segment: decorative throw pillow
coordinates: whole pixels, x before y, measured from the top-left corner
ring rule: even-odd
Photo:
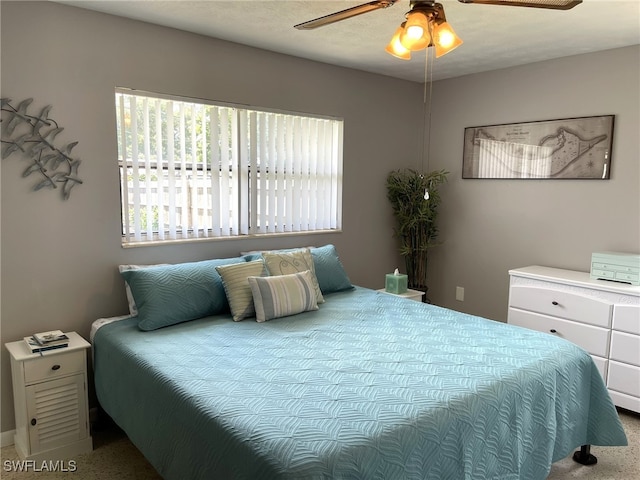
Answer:
[[[125,280],[125,290],[129,307],[130,315],[135,316],[138,314],[137,308],[129,284]],[[132,270],[136,270],[146,268],[169,265],[167,264],[143,265],[131,265],[128,264],[124,265],[119,265],[119,271],[121,274],[125,271]]]
[[[217,266],[216,271],[220,274],[232,315],[234,321],[239,321],[245,318],[255,316],[255,311],[251,288],[249,287],[248,277],[253,276],[265,276],[266,272],[263,260],[258,260],[249,262],[237,264]]]
[[[235,258],[219,259],[125,271],[121,274],[129,285],[138,310],[138,325],[141,330],[151,330],[228,311],[229,307],[220,275],[215,270],[215,266],[246,262],[241,256]]]
[[[314,260],[308,248],[286,252],[282,251],[276,252],[272,252],[266,251],[262,253],[267,270],[271,276],[285,275],[309,270],[310,272],[316,296],[317,303],[323,303],[324,299],[315,274]]]
[[[315,268],[315,273],[321,292],[325,294],[354,288],[349,279],[344,268],[339,259],[335,246],[330,244],[321,247],[311,248],[310,250]]]
[[[261,322],[312,310],[318,310],[317,299],[311,273],[308,269],[307,271],[285,275],[266,277],[249,277],[248,281],[253,295],[256,313],[256,321]]]
[[[289,248],[281,249],[272,249],[267,251],[263,250],[259,250],[243,251],[239,253],[247,262],[259,259],[263,259],[263,253],[288,253],[302,250],[306,248],[310,249],[314,246],[302,246],[300,247]]]

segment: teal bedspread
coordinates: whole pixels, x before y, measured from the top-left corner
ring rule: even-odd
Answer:
[[[327,295],[319,310],[259,324],[252,320],[233,322],[230,316],[214,316],[148,332],[138,330],[135,317],[105,325],[96,332],[93,345],[96,390],[100,404],[165,479],[503,479],[546,479],[551,463],[565,457],[582,444],[626,445],[626,437],[603,382],[590,356],[577,346],[555,337],[358,287],[354,290]]]

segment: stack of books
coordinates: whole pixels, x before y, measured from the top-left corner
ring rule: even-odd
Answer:
[[[69,340],[68,336],[59,330],[37,333],[36,333],[31,336],[23,337],[25,342],[32,353],[42,352],[55,349],[64,348],[68,346]]]

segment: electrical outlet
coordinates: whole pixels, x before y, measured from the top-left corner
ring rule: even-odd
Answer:
[[[456,289],[456,300],[459,301],[464,301],[464,287],[457,286]]]

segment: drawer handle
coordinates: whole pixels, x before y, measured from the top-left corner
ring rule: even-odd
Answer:
[[[560,304],[556,301],[552,301],[552,305],[557,306]]]
[[[550,329],[550,332],[553,333],[557,333],[556,329]]]
[[[38,423],[37,422],[36,418],[32,418],[30,423],[31,423],[32,426],[34,426]]]
[[[62,367],[58,364],[56,364],[51,367],[51,369],[54,371],[58,370]]]

